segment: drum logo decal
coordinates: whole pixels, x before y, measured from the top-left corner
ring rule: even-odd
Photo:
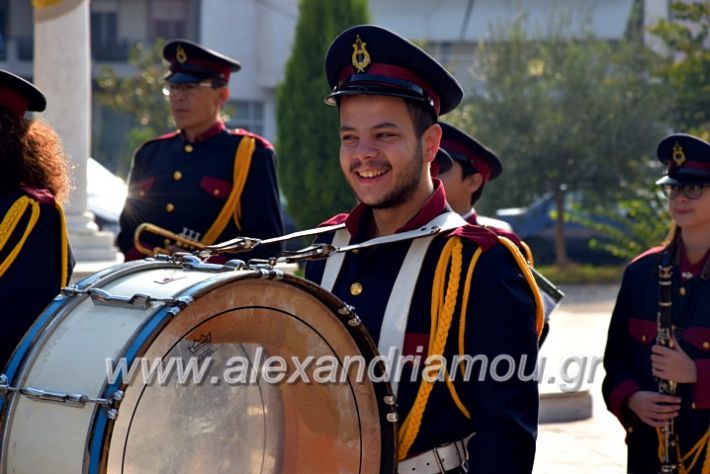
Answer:
[[[203,360],[215,353],[217,349],[212,343],[212,335],[210,331],[206,334],[201,334],[199,338],[193,341],[191,345],[188,347],[188,351],[199,359]]]
[[[175,270],[170,273],[162,278],[153,280],[153,282],[162,285],[170,283],[187,277],[182,271]]]

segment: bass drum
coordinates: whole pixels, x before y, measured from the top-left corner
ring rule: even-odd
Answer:
[[[0,399],[0,472],[17,473],[317,473],[394,473],[396,469],[396,412],[390,386],[382,378],[383,367],[374,344],[350,307],[318,286],[269,267],[240,269],[238,265],[208,265],[192,257],[126,263],[102,271],[65,290],[41,315],[16,350],[5,371],[6,396]]]

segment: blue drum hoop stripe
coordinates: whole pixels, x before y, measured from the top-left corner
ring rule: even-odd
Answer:
[[[41,329],[43,329],[48,322],[72,297],[57,296],[35,321],[23,338],[20,344],[16,349],[7,366],[7,370],[4,372],[8,379],[8,384],[13,385],[15,375],[21,363],[24,359],[33,341],[34,341]],[[0,413],[4,409],[5,398],[0,396]]]
[[[101,458],[103,441],[108,421],[106,410],[99,407],[97,410],[97,415],[90,444],[89,461],[89,474],[99,474],[99,466]],[[163,322],[167,318],[174,317],[168,312],[168,308],[164,307],[152,316],[149,322],[145,325],[126,352],[124,356],[129,367],[133,362],[139,351],[143,345]],[[123,378],[119,377],[114,383],[108,386],[104,393],[102,398],[110,398],[120,388],[123,383]]]
[[[124,354],[129,368],[145,343],[163,323],[165,319],[175,317],[166,306],[154,314],[137,335]],[[103,451],[102,447],[105,437],[108,420],[105,409],[98,408],[90,443],[89,462],[88,474],[99,474],[100,463]],[[232,280],[228,278],[215,282],[213,277],[199,282],[177,294],[173,297],[190,296],[196,299],[203,293],[212,288],[226,283]],[[121,377],[106,388],[102,398],[110,398],[123,385],[123,378]]]

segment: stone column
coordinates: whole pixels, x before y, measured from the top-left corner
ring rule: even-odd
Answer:
[[[113,233],[99,232],[93,220],[93,216],[87,209],[87,162],[90,152],[91,120],[91,69],[89,25],[90,21],[89,0],[33,0],[34,12],[34,81],[47,97],[47,110],[39,116],[50,123],[60,136],[69,155],[74,187],[69,203],[65,208],[70,242],[76,261],[116,261],[116,251],[113,245]]]

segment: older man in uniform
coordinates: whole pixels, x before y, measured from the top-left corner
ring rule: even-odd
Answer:
[[[326,223],[345,226],[318,239],[338,247],[349,244],[361,247],[352,252],[334,254],[325,261],[308,263],[306,275],[354,307],[383,355],[397,354],[424,359],[446,361],[446,366],[426,365],[441,372],[436,382],[421,376],[411,364],[404,364],[402,377],[391,381],[396,393],[400,420],[398,456],[400,472],[434,473],[447,472],[480,472],[531,473],[534,458],[538,408],[537,383],[529,376],[534,369],[543,312],[535,284],[520,254],[487,229],[469,225],[448,207],[441,182],[430,177],[430,166],[437,152],[442,134],[437,117],[453,109],[462,100],[462,91],[455,79],[424,51],[393,32],[377,26],[366,25],[349,28],[338,36],[328,50],[325,69],[332,91],[326,101],[340,108],[340,167],[361,204],[349,213],[335,216]],[[451,365],[453,356],[477,358],[485,367],[475,363],[469,372]]]
[[[169,253],[176,250],[194,250],[198,244],[208,245],[243,236],[263,239],[283,234],[274,149],[266,139],[242,129],[228,130],[220,117],[220,110],[229,98],[228,84],[231,73],[240,70],[240,62],[186,40],[176,40],[165,45],[163,56],[170,64],[165,91],[168,96],[171,110],[179,131],[156,138],[142,145],[135,154],[129,182],[129,194],[120,218],[121,231],[116,242],[128,261],[156,253]],[[244,259],[270,256],[279,251],[279,246],[259,247],[254,251],[237,255]],[[174,240],[165,234],[150,229],[136,234],[136,228],[145,222],[177,234],[181,239]]]

